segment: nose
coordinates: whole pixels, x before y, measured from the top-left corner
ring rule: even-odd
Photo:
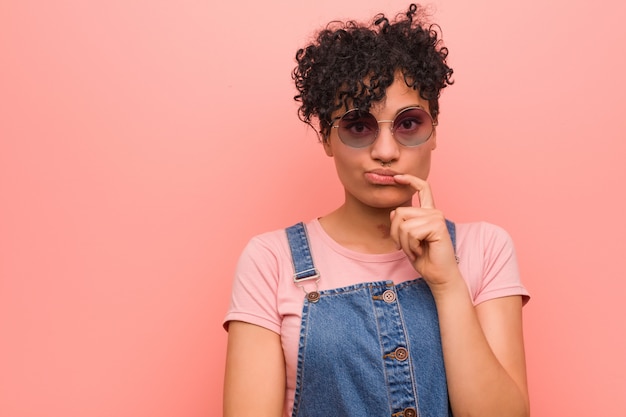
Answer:
[[[373,159],[386,162],[397,160],[400,153],[399,145],[393,136],[392,130],[393,124],[393,120],[378,120],[379,128],[377,136],[371,148],[371,155]]]

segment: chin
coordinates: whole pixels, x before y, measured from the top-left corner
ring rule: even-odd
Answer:
[[[397,207],[411,205],[414,193],[413,191],[403,187],[377,186],[370,186],[365,188],[359,187],[354,191],[359,191],[353,193],[348,189],[344,188],[346,201],[353,200],[362,205],[377,209],[394,209]]]
[[[398,196],[394,198],[386,197],[371,197],[361,202],[364,204],[369,206],[373,208],[382,209],[394,209],[401,206],[408,206],[412,205],[412,195],[407,197],[406,195],[402,196]]]

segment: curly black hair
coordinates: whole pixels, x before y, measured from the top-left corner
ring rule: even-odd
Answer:
[[[382,14],[376,15],[370,25],[349,21],[343,22],[333,21],[318,33],[314,41],[296,52],[297,65],[291,73],[299,94],[293,98],[302,103],[298,110],[299,119],[312,126],[312,117],[318,118],[322,140],[326,140],[330,132],[332,113],[341,108],[358,108],[368,111],[373,103],[383,99],[397,72],[401,72],[407,85],[418,91],[421,97],[429,102],[431,115],[435,121],[439,113],[438,99],[443,88],[453,83],[451,78],[453,71],[447,64],[448,49],[444,47],[439,35],[439,26],[426,23],[424,8],[411,4],[406,13],[398,14],[392,22]]]

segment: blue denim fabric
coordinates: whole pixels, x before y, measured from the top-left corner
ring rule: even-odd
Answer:
[[[452,416],[449,405],[436,306],[428,285],[421,278],[394,285],[392,281],[367,282],[341,288],[319,291],[319,298],[305,298],[300,335],[296,387],[292,417],[367,416],[413,417],[417,415],[432,417]],[[309,269],[313,266],[308,241],[301,238],[307,234],[287,232],[293,258],[304,255],[305,262],[294,259],[294,264]],[[448,222],[448,228],[454,245],[456,239],[453,222]],[[291,228],[303,228],[301,223]]]

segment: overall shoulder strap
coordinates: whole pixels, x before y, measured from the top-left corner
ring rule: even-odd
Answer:
[[[319,279],[319,273],[314,265],[310,249],[309,241],[305,224],[300,222],[285,229],[287,236],[291,254],[292,261],[294,269],[294,282],[299,282],[312,279]]]
[[[456,228],[455,223],[447,219],[446,220],[446,225],[452,242],[455,255],[458,264],[459,259],[457,255],[456,240]]]

